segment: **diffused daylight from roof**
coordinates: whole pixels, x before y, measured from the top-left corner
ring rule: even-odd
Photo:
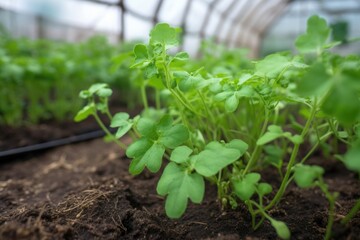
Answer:
[[[78,41],[98,33],[106,34],[112,42],[119,40],[147,40],[150,29],[158,22],[165,22],[183,29],[184,36],[182,49],[192,54],[196,54],[202,39],[211,38],[230,47],[242,47],[251,49],[251,56],[259,55],[260,47],[272,49],[292,48],[292,43],[295,37],[305,31],[306,19],[313,14],[319,14],[331,21],[341,19],[349,22],[350,36],[360,36],[359,28],[356,28],[356,22],[360,22],[359,15],[360,2],[356,0],[329,0],[325,1],[307,0],[292,1],[288,0],[179,0],[67,0],[60,1],[51,0],[2,0],[0,4],[1,10],[0,20],[14,36],[26,35],[35,38],[42,37]],[[39,31],[39,21],[42,25]]]

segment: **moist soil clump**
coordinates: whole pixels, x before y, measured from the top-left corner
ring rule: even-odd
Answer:
[[[35,156],[25,161],[16,160],[0,165],[0,239],[154,239],[277,239],[276,233],[269,222],[265,222],[256,232],[251,229],[251,218],[245,206],[241,205],[236,209],[222,209],[216,199],[216,188],[210,185],[206,186],[206,197],[201,205],[189,204],[187,211],[181,219],[173,220],[167,218],[164,212],[164,199],[156,195],[156,186],[159,176],[147,172],[135,177],[128,173],[129,160],[124,157],[124,152],[120,151],[116,145],[104,143],[102,139],[60,147]],[[270,211],[270,215],[279,220],[286,222],[292,234],[292,239],[323,239],[328,215],[328,203],[320,190],[316,188],[300,189],[291,183],[280,205]],[[360,214],[357,214],[347,226],[340,225],[340,220],[349,210],[360,196],[360,186],[358,177],[353,173],[346,170],[340,162],[318,158],[310,159],[309,164],[319,164],[326,169],[325,180],[330,185],[330,190],[339,192],[340,196],[336,203],[336,220],[333,230],[333,239],[360,239]],[[264,180],[278,187],[279,180],[275,169],[268,169],[261,174]]]

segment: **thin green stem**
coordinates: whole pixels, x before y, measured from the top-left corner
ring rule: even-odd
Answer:
[[[148,102],[146,92],[145,85],[143,84],[140,89],[141,93],[141,97],[142,99],[143,105],[146,111],[148,108]]]
[[[184,98],[174,90],[171,86],[171,78],[169,69],[168,65],[164,62],[163,67],[164,72],[165,76],[164,76],[165,78],[166,86],[168,89],[177,100],[186,108],[197,115],[201,116],[201,114],[197,113],[188,103],[186,99]],[[162,57],[164,57],[164,59],[166,59],[166,55]]]
[[[294,146],[287,168],[286,172],[279,189],[272,201],[264,208],[267,210],[271,208],[277,204],[281,199],[285,191],[288,184],[288,180],[291,174],[292,167],[293,167],[296,161],[296,158],[298,154],[299,150],[300,144],[296,143]],[[308,132],[308,131],[315,116],[317,107],[316,102],[316,100],[315,100],[310,116],[307,120],[306,124],[301,134],[301,137],[304,138]]]
[[[250,200],[252,204],[253,204],[259,209],[256,211],[255,212],[256,215],[258,211],[259,212],[263,215],[262,216],[270,220],[271,219],[273,219],[266,213],[266,209],[265,209],[257,203],[254,201]]]
[[[324,238],[325,240],[329,240],[331,237],[332,225],[333,227],[334,219],[336,194],[335,193],[333,194],[329,192],[328,187],[321,177],[317,183],[317,184],[325,195],[329,203],[329,215],[327,224],[326,229],[325,237]]]
[[[105,101],[106,108],[105,111],[106,116],[109,118],[110,122],[112,121],[112,115],[111,114],[108,105],[109,107],[108,102],[108,98],[106,98]]]
[[[107,128],[103,123],[96,112],[95,111],[93,115],[96,121],[101,128],[106,134],[107,136],[111,137],[111,138],[118,146],[124,150],[128,149],[127,148],[127,146],[118,140]]]
[[[345,217],[345,218],[341,220],[342,224],[347,224],[360,210],[360,199],[358,199],[358,201],[356,203]]]
[[[243,175],[245,175],[256,162],[260,153],[262,149],[262,147],[261,146],[256,144],[253,152],[251,155],[251,157],[245,168],[243,172]],[[265,119],[259,136],[262,136],[265,132],[268,124],[269,118],[268,110],[265,107]]]
[[[332,132],[329,132],[319,138],[318,142],[315,142],[317,143],[313,145],[313,146],[308,152],[302,159],[300,162],[300,163],[304,163],[313,153],[318,147],[320,143],[324,141],[329,138],[332,134]]]

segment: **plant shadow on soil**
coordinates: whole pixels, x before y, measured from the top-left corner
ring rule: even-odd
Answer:
[[[14,161],[0,165],[0,239],[230,239],[278,239],[276,234],[269,222],[265,222],[256,232],[251,229],[251,218],[245,207],[241,205],[235,210],[229,209],[222,211],[216,199],[216,190],[214,186],[207,186],[205,199],[200,206],[190,203],[184,216],[177,220],[169,220],[164,213],[164,199],[156,195],[156,184],[159,176],[145,172],[135,177],[128,173],[129,160],[123,157],[124,153],[113,144],[105,144],[101,138],[88,142],[64,146],[42,153],[24,161]],[[287,223],[292,234],[292,239],[323,239],[327,220],[327,200],[317,188],[302,190],[291,184],[280,205],[270,211],[270,215]],[[340,195],[336,207],[336,222],[333,229],[334,239],[360,239],[360,213],[347,226],[343,226],[338,222],[360,196],[360,185],[357,176],[344,168],[339,162],[314,159],[309,162],[322,165],[326,171],[325,180],[330,186],[330,191],[338,191]],[[275,169],[269,169],[262,173],[263,180],[278,185],[278,181]]]

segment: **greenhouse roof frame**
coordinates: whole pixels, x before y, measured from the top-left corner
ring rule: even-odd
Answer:
[[[250,48],[252,57],[258,55],[262,39],[267,32],[269,28],[289,7],[293,3],[318,3],[318,6],[321,10],[330,14],[340,14],[350,12],[358,13],[360,10],[360,0],[354,0],[253,0],[181,0],[177,1],[169,0],[150,0],[146,1],[126,0],[67,0],[60,3],[76,4],[76,2],[92,4],[94,9],[102,5],[104,14],[97,14],[100,16],[91,22],[92,26],[86,27],[93,32],[98,29],[97,24],[101,21],[103,16],[108,17],[107,9],[117,10],[117,20],[113,20],[111,24],[117,26],[117,31],[100,31],[103,32],[113,32],[120,41],[146,38],[149,31],[157,22],[168,22],[172,25],[178,26],[183,29],[184,41],[180,49],[196,53],[184,45],[195,45],[199,46],[201,41],[208,38],[212,38],[218,43],[224,44],[229,47],[243,47]],[[171,5],[178,12],[176,21],[171,22],[171,18],[163,14],[168,12]],[[129,32],[137,30],[130,22],[137,18],[137,24],[143,23],[147,26],[139,28],[139,33],[133,34]],[[351,7],[346,8],[346,4],[340,9],[336,9],[332,6],[338,2],[344,3],[349,1]],[[42,16],[42,21],[57,21],[47,16]],[[26,0],[7,0],[10,2],[26,2]],[[8,6],[0,4],[0,8],[7,9]],[[51,37],[45,33],[41,33],[45,35],[37,37]],[[145,7],[149,7],[145,12],[143,11]],[[32,0],[40,2],[44,0]],[[170,15],[174,13],[174,11],[167,14]],[[11,10],[17,10],[13,8],[8,8]],[[58,21],[63,24],[62,20]]]

